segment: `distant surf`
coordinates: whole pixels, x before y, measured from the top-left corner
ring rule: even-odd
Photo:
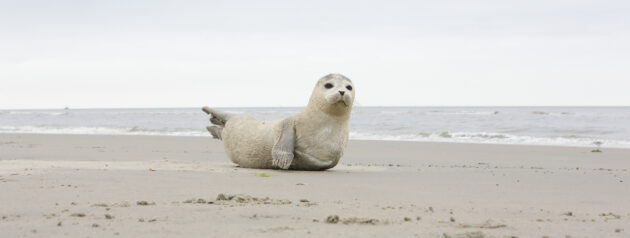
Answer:
[[[355,107],[352,114],[350,138],[356,140],[380,140],[503,144],[576,146],[595,147],[597,142],[602,147],[630,148],[630,107]],[[93,109],[49,110],[0,110],[0,133],[76,134],[123,135],[206,136],[210,136],[204,129],[208,123],[206,115],[196,108],[173,108],[171,109]],[[271,120],[280,119],[297,113],[300,108],[222,108],[226,111],[263,120]]]

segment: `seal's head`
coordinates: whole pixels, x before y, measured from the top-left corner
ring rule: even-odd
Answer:
[[[317,83],[310,98],[309,106],[312,105],[329,114],[336,115],[349,115],[352,107],[355,95],[355,90],[352,81],[346,77],[340,74],[328,74],[320,79]]]

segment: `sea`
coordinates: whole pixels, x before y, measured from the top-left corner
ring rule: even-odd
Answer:
[[[630,107],[356,107],[352,110],[350,139],[357,140],[410,141],[433,142],[533,145],[630,148]],[[140,108],[136,109],[68,109],[46,110],[0,110],[0,139],[3,133],[72,134],[125,135],[194,136],[210,136],[204,127],[210,124],[207,115],[198,108]],[[252,117],[261,120],[273,120],[288,117],[299,112],[302,108],[217,108],[228,112]]]

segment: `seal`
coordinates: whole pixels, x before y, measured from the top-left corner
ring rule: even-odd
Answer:
[[[314,88],[307,106],[296,115],[281,120],[271,121],[259,121],[249,117],[229,113],[207,107],[201,109],[211,117],[210,122],[215,125],[206,127],[213,137],[223,141],[226,152],[231,161],[242,167],[266,169],[319,170],[325,170],[335,167],[342,156],[347,145],[349,134],[349,119],[355,95],[354,85],[351,80],[340,74],[330,74],[319,79]]]

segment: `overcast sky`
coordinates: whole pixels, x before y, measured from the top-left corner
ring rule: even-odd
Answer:
[[[248,106],[305,106],[316,79],[331,72],[342,73],[354,81],[359,106],[544,105],[630,105],[630,1],[561,1],[539,0],[515,1],[321,1],[126,1],[56,1],[0,0],[0,109],[31,108],[149,107]]]

